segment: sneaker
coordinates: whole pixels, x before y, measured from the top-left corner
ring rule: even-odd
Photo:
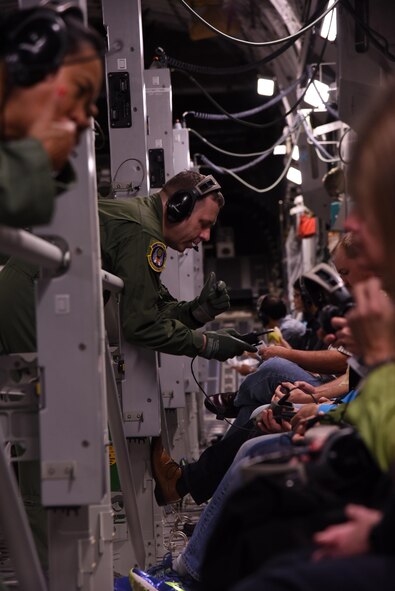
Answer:
[[[187,587],[186,587],[177,580],[173,580],[171,576],[166,577],[166,579],[159,579],[137,568],[134,568],[130,571],[129,578],[133,591],[188,591]]]
[[[154,576],[161,579],[168,574],[173,572],[173,569],[172,565],[173,559],[171,552],[167,552],[163,557],[161,562],[147,569],[146,573],[150,576]]]

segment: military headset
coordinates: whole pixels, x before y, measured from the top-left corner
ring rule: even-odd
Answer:
[[[74,3],[67,3],[63,5],[50,4],[40,7],[20,11],[5,19],[0,26],[1,43],[0,52],[6,64],[7,80],[7,85],[14,86],[28,87],[36,84],[57,71],[61,65],[67,50],[67,26],[62,16],[67,13],[82,19],[82,13]]]
[[[166,215],[167,220],[171,223],[180,223],[190,216],[197,201],[202,199],[206,195],[213,192],[220,191],[221,187],[212,175],[207,175],[196,185],[192,188],[179,190],[169,197],[167,202]]]

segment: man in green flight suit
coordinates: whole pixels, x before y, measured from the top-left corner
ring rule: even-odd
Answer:
[[[211,229],[224,202],[220,187],[212,176],[205,177],[193,171],[184,171],[169,180],[160,192],[149,197],[137,197],[128,201],[108,199],[99,201],[99,211],[103,268],[123,279],[124,287],[121,299],[121,321],[124,338],[132,343],[166,353],[193,357],[197,355],[222,361],[240,354],[244,351],[255,351],[254,347],[239,339],[239,334],[232,329],[200,332],[196,330],[229,308],[229,297],[224,282],[217,282],[214,273],[210,275],[199,296],[190,302],[180,302],[173,298],[160,280],[160,273],[165,266],[167,245],[180,252],[209,240]],[[38,269],[11,257],[0,274],[0,354],[36,351],[35,332],[34,282]]]
[[[224,282],[217,283],[214,272],[210,275],[200,295],[190,302],[180,302],[173,298],[160,279],[160,274],[166,263],[166,246],[170,247],[182,253],[188,248],[197,248],[200,242],[209,240],[211,230],[224,203],[221,187],[211,175],[205,176],[193,171],[183,171],[168,181],[160,192],[146,198],[139,197],[126,201],[109,199],[99,200],[99,211],[103,268],[124,279],[124,287],[121,303],[121,321],[124,338],[130,342],[166,353],[193,357],[197,355],[222,360],[256,349],[240,340],[237,331],[227,330],[201,332],[196,330],[229,308],[229,297]]]

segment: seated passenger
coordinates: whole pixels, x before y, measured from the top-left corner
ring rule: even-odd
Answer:
[[[52,9],[48,7],[23,10],[8,16],[0,22],[0,107],[1,111],[0,174],[0,223],[20,227],[48,223],[53,212],[55,195],[74,179],[73,171],[67,161],[71,151],[77,144],[82,131],[89,126],[90,116],[95,114],[94,103],[101,87],[102,75],[101,55],[105,48],[100,36],[94,31],[85,27],[76,17],[76,10],[60,14],[60,8]]]
[[[258,310],[258,316],[262,324],[265,329],[274,329],[273,334],[268,334],[267,338],[268,344],[282,344],[282,338],[292,348],[304,348],[299,346],[306,332],[306,326],[302,323],[287,314],[286,306],[283,300],[275,297],[269,294],[263,296],[260,300]]]
[[[395,272],[393,218],[389,213],[394,211],[395,97],[395,81],[382,94],[380,103],[375,105],[360,134],[350,169],[350,185],[356,204],[346,223],[356,236],[364,261],[383,279],[370,278],[354,286],[355,308],[349,312],[347,318],[369,373],[357,399],[329,413],[330,422],[349,423],[355,427],[383,473],[390,473],[395,464],[395,362],[395,304]],[[221,519],[211,502],[203,514],[187,548],[174,565],[179,572],[187,572],[196,579],[202,576],[202,588],[211,591],[219,587],[227,591],[250,591],[261,588],[270,591],[330,589],[372,589],[375,585],[382,589],[393,589],[393,577],[391,563],[385,556],[395,550],[392,540],[394,498],[392,493],[386,493],[378,512],[364,511],[360,520],[364,533],[359,532],[354,553],[369,551],[371,546],[379,553],[378,557],[368,555],[359,560],[331,558],[329,564],[310,562],[310,552],[295,554],[292,563],[287,555],[280,568],[266,565],[258,572],[259,564],[251,564],[252,555],[244,551],[242,567],[251,573],[245,583],[237,581],[239,574],[232,569],[232,553],[242,551],[237,545],[237,535],[225,539],[218,535],[213,536],[212,518]],[[347,554],[347,546],[342,546],[342,540],[354,541],[355,526],[350,537],[341,536],[342,527],[309,537],[322,547],[312,556],[320,560],[334,548],[335,555]],[[221,486],[234,486],[236,465],[225,476]],[[355,510],[346,507],[346,513],[337,517],[337,521],[357,520]],[[221,505],[228,493],[218,488],[215,497]],[[233,523],[234,531],[238,532],[246,523],[241,517],[237,524]],[[263,509],[258,519],[265,522],[265,500],[259,497]],[[267,559],[265,553],[254,552],[262,565]],[[260,442],[256,440],[245,445],[260,447]],[[264,539],[266,532],[259,530],[260,540]],[[206,546],[206,558],[202,564],[202,553]],[[250,524],[257,520],[257,515],[251,515]],[[247,453],[251,450],[240,450],[240,455]],[[366,541],[371,531],[370,546]],[[292,445],[288,437],[284,445]],[[290,527],[290,513],[287,517]]]
[[[283,382],[306,382],[313,386],[319,386],[327,381],[333,379],[334,375],[344,374],[347,368],[347,360],[348,352],[344,348],[328,350],[309,350],[305,351],[285,348],[280,346],[260,348],[259,352],[263,362],[256,372],[245,379],[237,393],[218,394],[210,397],[213,407],[212,412],[216,411],[219,416],[236,417],[235,426],[241,426],[246,422],[254,409],[263,404],[269,403],[276,387]],[[355,283],[367,278],[372,273],[359,263],[354,253],[358,249],[354,245],[351,251],[351,237],[341,239],[333,255],[335,266],[339,265],[342,271],[349,274],[348,286],[351,287],[351,281]],[[318,321],[314,318],[314,327]],[[304,293],[308,290],[303,285]]]
[[[346,222],[347,228],[352,231],[360,250],[361,262],[366,262],[369,270],[374,270],[382,279],[371,278],[357,284],[354,288],[355,308],[348,313],[347,318],[369,373],[356,400],[330,413],[331,421],[342,421],[354,425],[383,472],[390,473],[395,465],[394,413],[395,397],[394,329],[395,323],[395,274],[393,218],[391,213],[394,209],[395,99],[395,83],[393,82],[382,92],[379,102],[375,104],[359,135],[349,172],[350,188],[356,203]],[[345,555],[348,547],[351,553],[365,552],[370,549],[366,536],[371,532],[371,545],[380,556],[368,555],[359,560],[347,559],[329,559],[328,565],[305,562],[296,555],[297,563],[292,563],[285,576],[279,578],[275,584],[268,566],[255,575],[248,583],[236,585],[234,581],[224,585],[224,589],[248,590],[258,585],[270,590],[285,590],[291,586],[298,591],[310,588],[311,580],[317,584],[320,573],[326,577],[319,582],[319,589],[370,589],[378,585],[380,589],[390,589],[394,578],[385,555],[394,550],[389,527],[393,527],[393,493],[387,493],[387,501],[382,502],[380,508],[385,517],[376,512],[362,511],[361,525],[366,533],[362,534],[360,528],[354,552],[347,544],[353,540],[354,527],[350,537],[342,536],[340,532],[349,531],[342,526],[313,536],[320,549],[312,557],[324,560],[324,555]],[[343,519],[354,522],[360,514],[349,508]],[[204,589],[211,590],[210,582]],[[228,564],[232,558],[227,554]],[[205,581],[209,581],[208,571]],[[217,549],[219,540],[215,539]]]

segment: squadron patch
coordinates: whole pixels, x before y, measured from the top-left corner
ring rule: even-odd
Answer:
[[[167,254],[166,247],[164,243],[158,241],[150,245],[147,254],[148,263],[153,270],[157,272],[161,272],[165,267]]]

